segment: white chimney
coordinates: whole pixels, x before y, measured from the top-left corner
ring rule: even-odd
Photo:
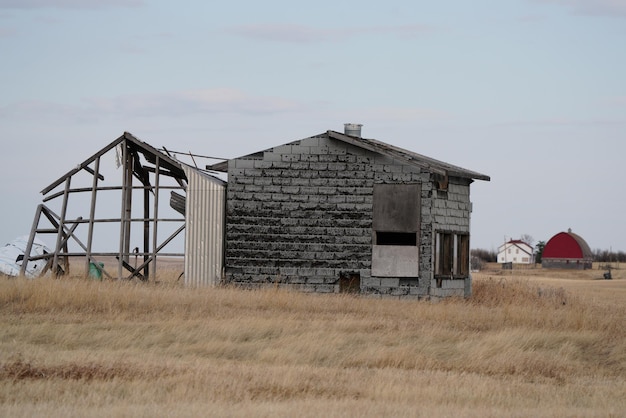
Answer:
[[[361,127],[364,125],[360,124],[359,124],[348,123],[344,124],[344,133],[347,135],[358,137],[360,138],[361,136]]]

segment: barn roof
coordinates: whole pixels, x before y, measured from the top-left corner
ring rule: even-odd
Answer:
[[[589,246],[583,238],[569,230],[566,232],[561,232],[553,236],[545,245],[542,256],[543,259],[550,258],[564,258],[587,259],[593,259],[593,254]]]
[[[438,174],[463,178],[490,181],[490,177],[486,175],[434,159],[402,148],[391,145],[375,139],[369,139],[348,135],[334,131],[328,130],[328,132],[313,136],[319,137],[324,136],[336,140],[404,162],[419,167],[424,170]],[[225,172],[227,171],[227,161],[207,167],[207,169]],[[238,158],[253,158],[262,156],[262,151],[254,153]]]

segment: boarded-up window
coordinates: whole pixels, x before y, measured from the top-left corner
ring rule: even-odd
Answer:
[[[419,229],[420,217],[420,207],[421,189],[420,184],[375,184],[373,191],[373,229],[378,232],[417,233]]]
[[[469,235],[459,234],[461,235],[457,235],[458,261],[457,270],[457,274],[463,277],[467,277],[469,274],[470,245],[469,240]]]
[[[418,258],[421,199],[421,184],[375,184],[373,191],[373,240],[372,263],[372,275],[386,277],[417,277],[418,273],[419,257]]]
[[[470,250],[469,239],[469,235],[465,234],[448,232],[439,232],[436,234],[435,251],[435,274],[439,276],[454,277],[463,278],[469,276],[469,254]]]

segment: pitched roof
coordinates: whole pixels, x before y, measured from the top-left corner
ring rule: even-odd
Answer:
[[[447,163],[401,148],[373,139],[369,139],[343,134],[329,129],[327,132],[316,136],[324,136],[364,149],[419,167],[433,173],[450,176],[472,179],[490,181],[490,177],[484,174],[469,170]],[[227,171],[227,161],[206,167],[208,169],[218,171]],[[238,158],[246,158],[261,157],[263,151],[243,156]]]
[[[532,250],[532,246],[521,240],[511,240],[501,245],[497,248],[499,249],[498,254],[504,251],[509,247],[514,247],[518,248],[527,254],[531,256],[532,256]],[[531,251],[526,250],[530,248]]]
[[[401,148],[373,139],[369,139],[352,136],[329,130],[327,133],[331,138],[393,158],[401,160],[424,169],[428,171],[444,175],[490,181],[490,177],[484,174],[469,170],[447,163]]]

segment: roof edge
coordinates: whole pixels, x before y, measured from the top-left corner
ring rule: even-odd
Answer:
[[[392,158],[401,160],[437,174],[479,180],[490,181],[490,176],[460,167],[438,160],[398,147],[373,139],[361,138],[340,133],[328,129],[327,133],[331,138],[339,140],[349,144],[388,156]]]

